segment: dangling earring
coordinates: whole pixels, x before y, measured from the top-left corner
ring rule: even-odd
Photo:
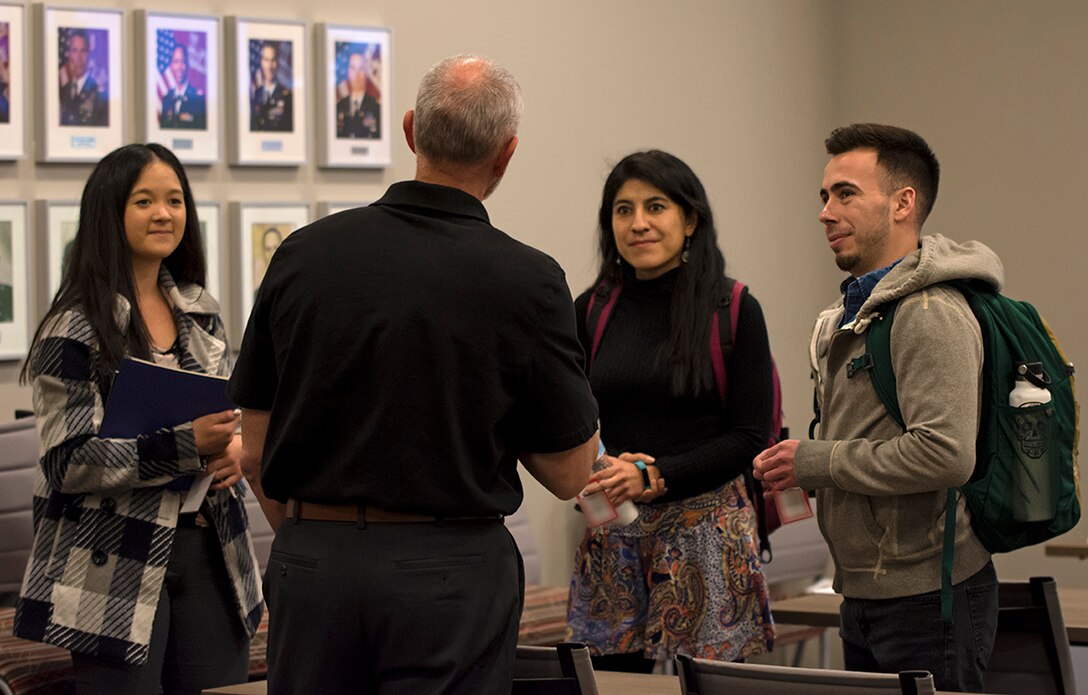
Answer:
[[[620,256],[617,256],[615,260],[615,265],[619,266],[622,264],[622,260]]]
[[[683,250],[680,256],[681,262],[685,264],[689,262],[690,254],[691,237],[690,236],[685,239]]]

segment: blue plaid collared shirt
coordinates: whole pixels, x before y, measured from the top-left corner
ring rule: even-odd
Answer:
[[[850,277],[844,279],[840,286],[840,290],[843,295],[844,314],[839,326],[840,328],[852,322],[863,304],[869,297],[881,279],[900,262],[901,259],[885,267],[877,269],[856,278]]]

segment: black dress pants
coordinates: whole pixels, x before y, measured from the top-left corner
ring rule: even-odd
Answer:
[[[521,559],[511,535],[500,521],[393,524],[316,521],[287,519],[276,534],[265,576],[265,593],[269,608],[269,693],[273,695],[303,693],[373,693],[383,695],[398,693],[508,694],[511,686],[517,636],[524,591]]]

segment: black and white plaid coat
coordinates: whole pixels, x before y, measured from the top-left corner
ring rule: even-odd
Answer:
[[[35,537],[16,612],[14,635],[134,665],[146,663],[153,621],[171,550],[183,495],[204,464],[197,453],[191,422],[132,439],[105,439],[97,437],[110,384],[98,376],[99,350],[88,321],[81,311],[71,310],[49,322],[31,359],[33,396],[40,441],[40,468],[35,485],[33,505]],[[198,286],[186,283],[177,287],[164,267],[159,280],[173,308],[180,347],[180,367],[193,371],[229,376],[233,359],[226,342],[217,302]],[[240,619],[251,636],[260,622],[263,604],[256,560],[242,498],[245,489],[240,485],[209,494],[210,520],[218,532]],[[130,304],[119,296],[116,313],[119,330],[126,330]]]

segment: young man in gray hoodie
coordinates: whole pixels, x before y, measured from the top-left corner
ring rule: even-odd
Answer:
[[[818,316],[809,347],[821,420],[818,440],[785,440],[757,456],[753,472],[770,492],[798,486],[816,490],[820,525],[835,562],[834,588],[844,596],[841,612],[844,659],[848,670],[892,672],[916,668],[932,671],[938,689],[980,692],[997,625],[997,577],[989,554],[973,531],[963,498],[958,499],[953,580],[953,622],[942,623],[940,608],[941,564],[946,490],[966,483],[974,469],[983,355],[980,329],[962,294],[945,283],[951,280],[981,280],[999,289],[1004,278],[1001,263],[992,251],[978,242],[957,243],[939,235],[921,236],[921,228],[936,199],[940,167],[928,144],[916,133],[889,125],[857,124],[834,130],[826,142],[829,159],[820,192],[824,205],[819,216],[838,267],[851,275],[841,285],[842,298]],[[866,330],[887,302],[900,299],[891,334],[891,355],[905,431],[892,419],[877,396],[867,372],[848,369],[854,359],[866,353]]]

